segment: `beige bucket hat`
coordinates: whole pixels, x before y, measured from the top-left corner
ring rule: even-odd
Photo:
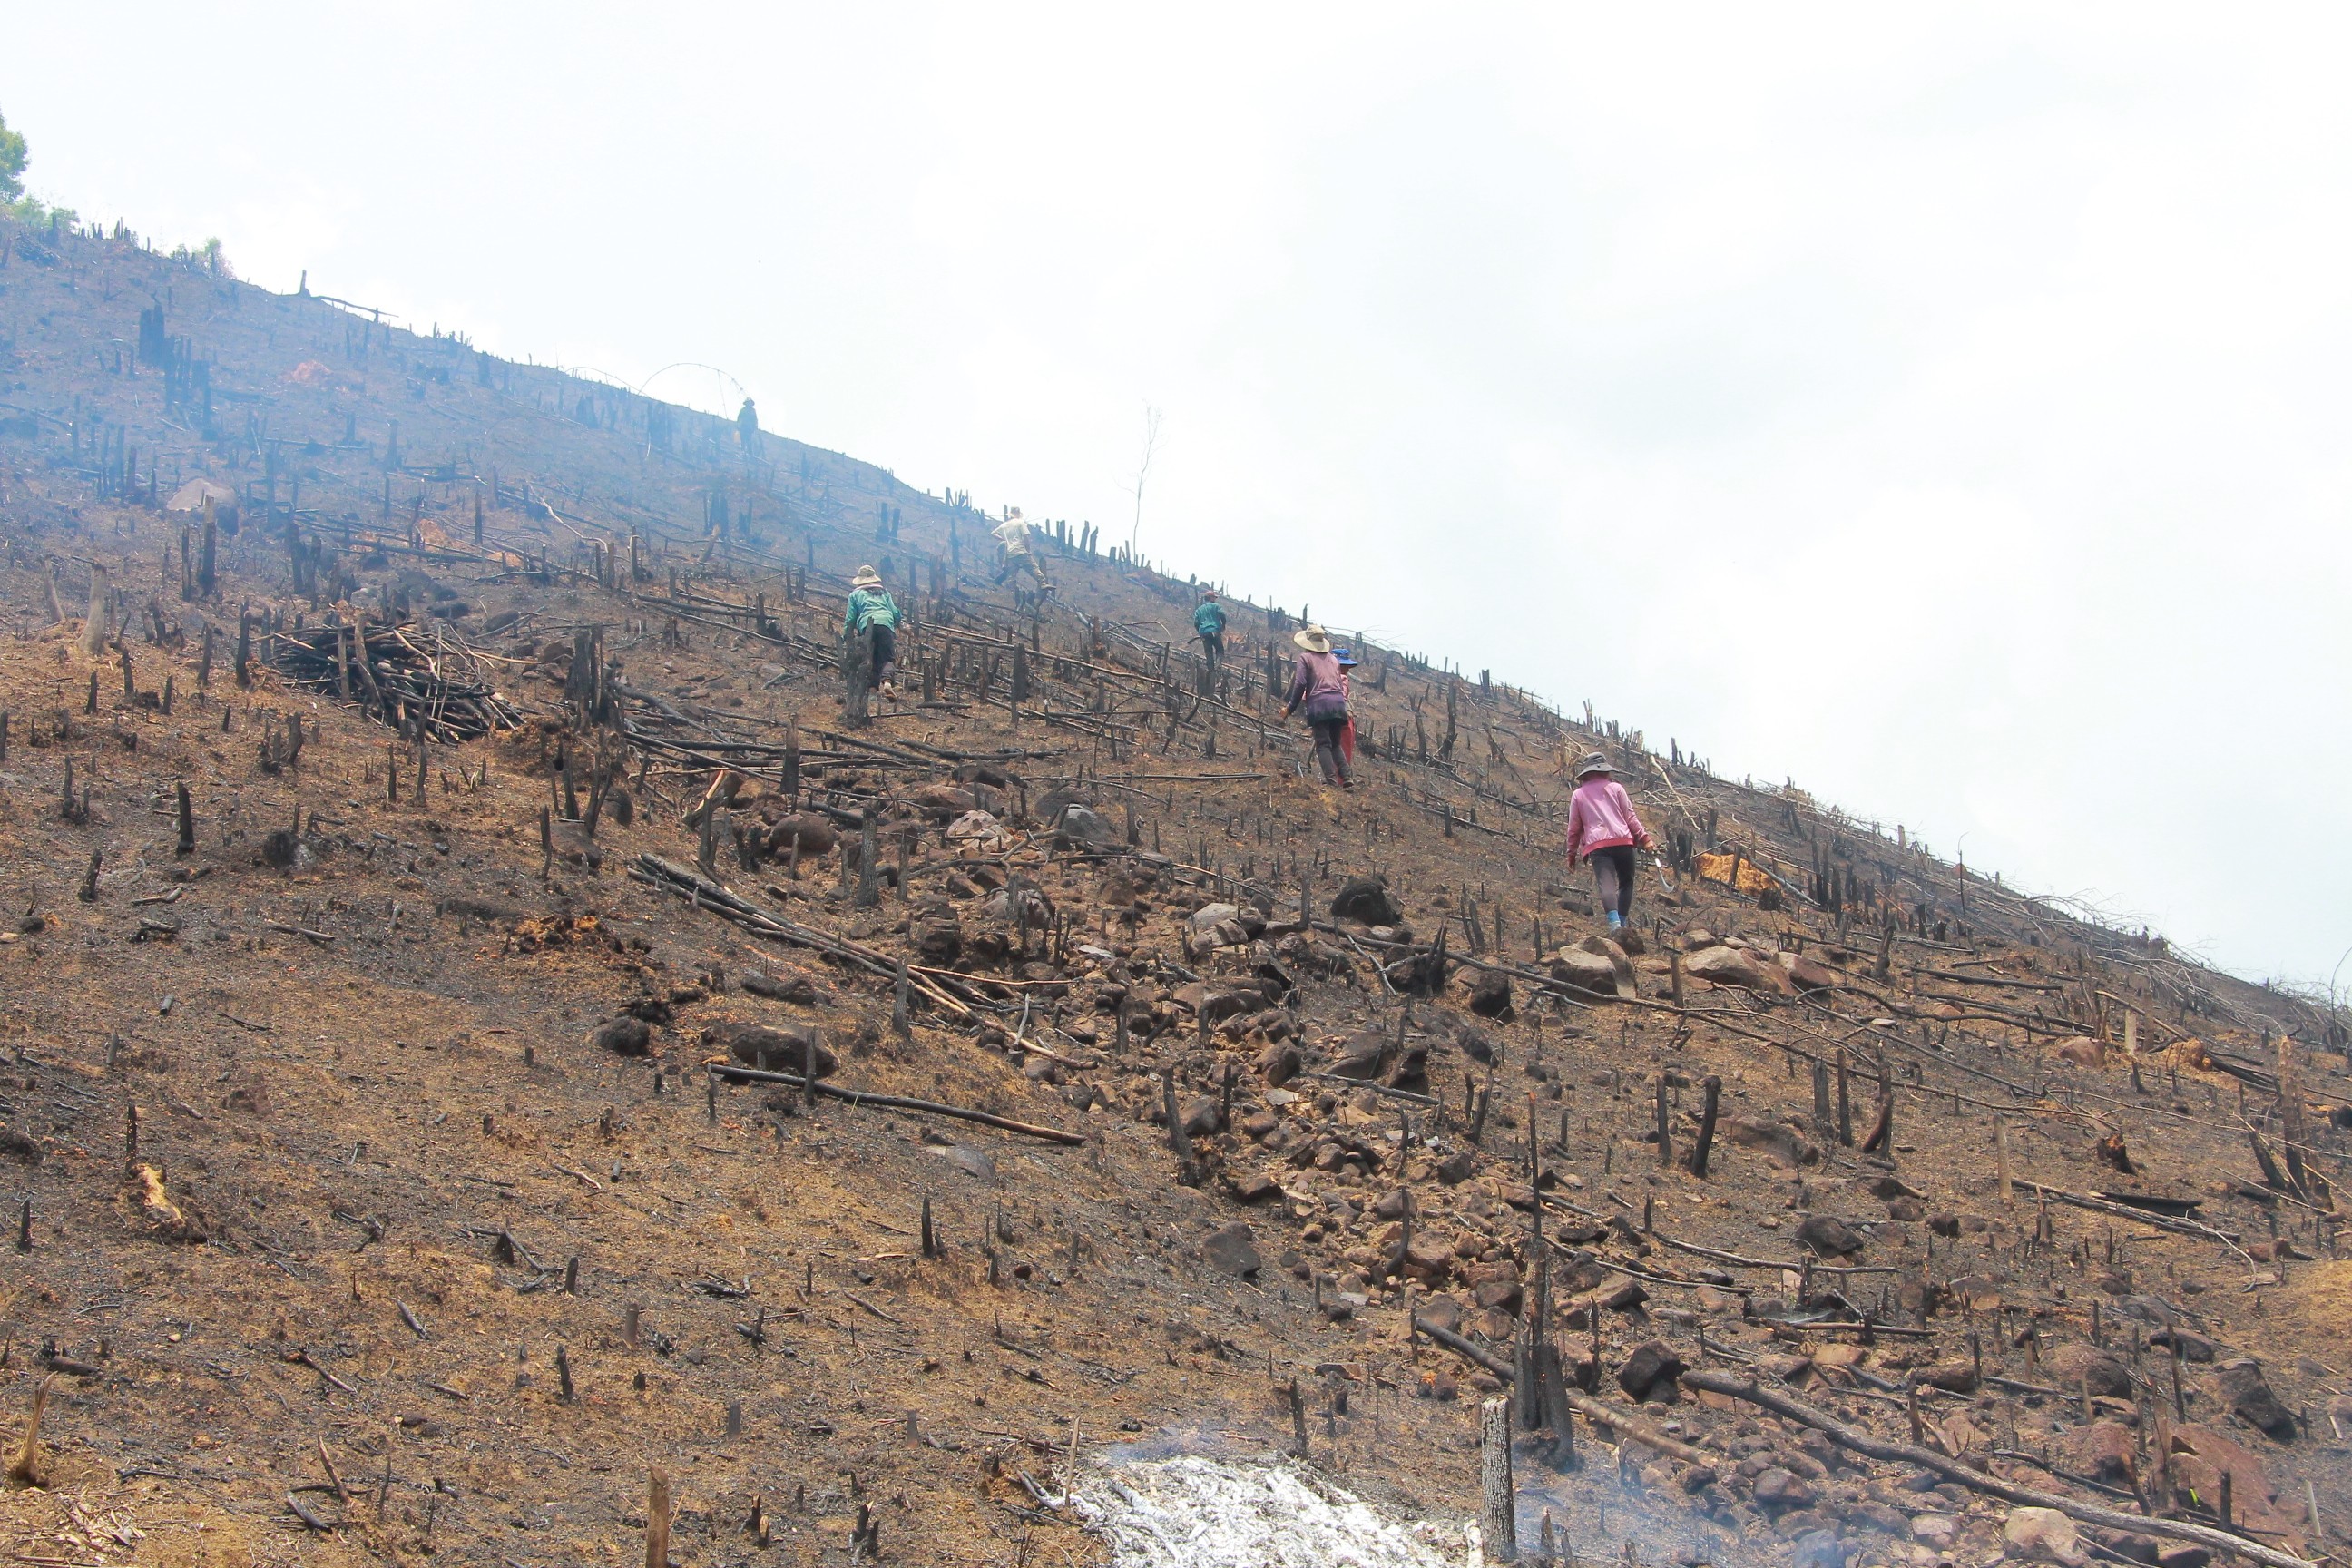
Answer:
[[[1319,654],[1330,653],[1333,646],[1326,630],[1318,625],[1311,625],[1293,634],[1293,641],[1302,649]]]
[[[860,567],[851,581],[854,588],[877,588],[883,586],[883,580],[872,565],[866,564]]]

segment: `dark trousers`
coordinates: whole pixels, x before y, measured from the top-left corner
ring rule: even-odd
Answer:
[[[876,689],[886,679],[895,679],[896,669],[896,640],[894,627],[877,624],[869,627],[866,634],[869,638],[868,689]]]
[[[1344,784],[1349,782],[1341,738],[1348,723],[1348,714],[1342,710],[1329,717],[1309,717],[1308,721],[1314,740],[1315,753],[1325,782]]]
[[[1223,647],[1223,632],[1210,632],[1202,631],[1196,634],[1202,647],[1204,660],[1209,670],[1214,672],[1221,663]]]
[[[1630,911],[1637,874],[1637,863],[1634,847],[1630,845],[1619,845],[1593,850],[1588,858],[1594,872],[1603,913],[1613,908],[1622,918],[1630,919]]]

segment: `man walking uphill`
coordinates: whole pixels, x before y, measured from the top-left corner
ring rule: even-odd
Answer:
[[[1202,647],[1204,661],[1210,673],[1213,676],[1220,665],[1223,649],[1223,637],[1226,625],[1226,617],[1214,591],[1203,589],[1202,603],[1196,609],[1193,620],[1196,635]]]
[[[895,636],[901,614],[872,565],[863,565],[856,574],[845,609],[845,636],[870,637],[867,686],[888,695],[896,687]]]
[[[1579,763],[1568,827],[1568,857],[1572,868],[1580,855],[1591,863],[1610,932],[1616,933],[1626,929],[1636,876],[1635,847],[1650,848],[1653,839],[1640,821],[1625,789],[1613,779],[1613,770],[1601,752],[1590,752]]]

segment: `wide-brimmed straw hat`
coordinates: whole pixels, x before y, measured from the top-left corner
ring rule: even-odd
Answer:
[[[1612,774],[1616,772],[1601,752],[1594,752],[1584,755],[1576,765],[1575,777],[1579,780],[1595,774]]]
[[[1319,654],[1328,654],[1331,650],[1332,645],[1326,630],[1318,625],[1311,625],[1293,634],[1293,642],[1305,650]]]
[[[883,585],[883,580],[874,567],[869,564],[861,566],[852,580],[853,588],[877,588]]]

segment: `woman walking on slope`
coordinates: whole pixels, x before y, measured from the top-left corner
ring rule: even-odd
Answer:
[[[1580,855],[1591,863],[1610,932],[1616,933],[1626,928],[1636,877],[1635,848],[1651,848],[1653,840],[1639,818],[1625,789],[1613,778],[1613,770],[1601,752],[1588,752],[1579,763],[1567,832],[1569,862],[1572,868]]]
[[[867,686],[887,694],[895,690],[896,663],[896,632],[901,614],[873,565],[862,565],[853,579],[852,591],[847,600],[844,629],[846,637],[866,637],[870,639]]]
[[[1295,663],[1294,675],[1283,711],[1286,718],[1304,705],[1324,782],[1351,790],[1341,739],[1348,723],[1349,682],[1323,626],[1311,625],[1292,636],[1301,652]]]

